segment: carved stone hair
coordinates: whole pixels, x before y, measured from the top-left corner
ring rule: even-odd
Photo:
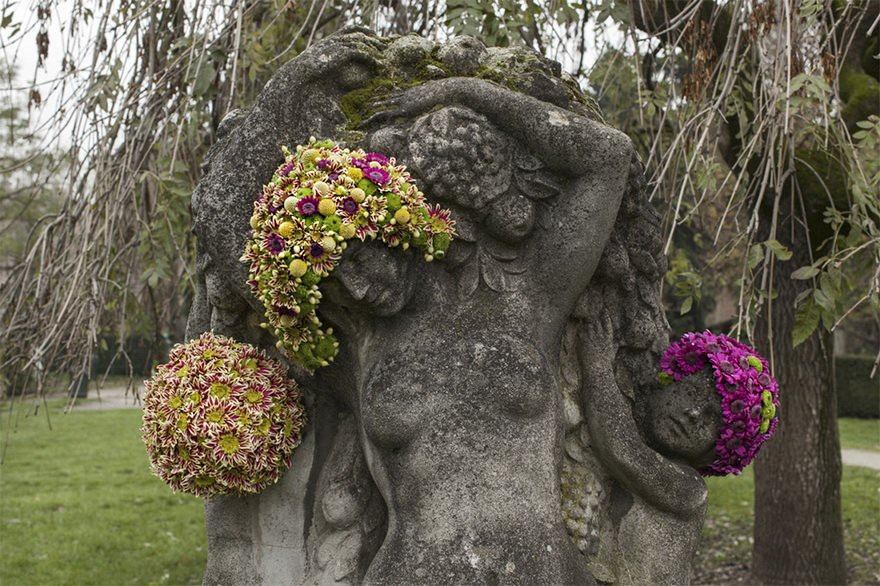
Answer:
[[[668,343],[668,327],[664,314],[660,297],[662,280],[666,266],[659,215],[646,199],[646,183],[642,166],[634,154],[630,167],[627,186],[613,230],[591,282],[581,297],[574,318],[588,320],[599,319],[603,310],[611,317],[619,345],[615,366],[621,389],[632,398],[631,392],[651,383],[654,379],[659,355]]]

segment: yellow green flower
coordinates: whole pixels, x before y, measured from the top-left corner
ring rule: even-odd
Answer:
[[[219,383],[212,383],[209,390],[210,394],[219,399],[225,399],[229,397],[231,389],[227,384],[217,382]]]
[[[763,371],[763,365],[758,357],[753,355],[747,357],[748,364],[760,373]]]
[[[240,443],[237,437],[231,434],[225,434],[220,438],[219,445],[223,452],[230,455],[236,453],[240,447]]]

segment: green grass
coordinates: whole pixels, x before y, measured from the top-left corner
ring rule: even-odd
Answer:
[[[744,577],[748,583],[748,570],[751,556],[754,495],[754,478],[750,466],[738,477],[707,477],[709,492],[709,508],[703,534],[703,544],[697,554],[694,564],[696,571],[695,583],[733,582]],[[844,539],[850,584],[877,584],[880,580],[880,521],[880,471],[854,466],[844,466],[841,487],[842,511],[844,526]]]
[[[838,419],[841,441],[842,448],[867,450],[880,452],[880,419],[871,419],[842,418]]]
[[[23,409],[16,409],[10,430],[8,402],[3,409],[0,434],[6,457],[0,471],[0,537],[3,561],[0,565],[0,585],[47,585],[200,584],[206,558],[206,542],[201,499],[174,493],[150,472],[147,457],[140,439],[140,410],[119,410],[60,414],[61,400],[49,404],[53,430],[49,432],[44,412],[26,417]]]
[[[200,584],[206,558],[206,542],[201,501],[194,497],[172,493],[161,481],[151,475],[140,437],[140,410],[87,411],[61,415],[64,399],[49,402],[53,431],[49,432],[44,411],[35,416],[17,407],[10,426],[8,402],[0,411],[0,446],[5,449],[5,460],[0,469],[0,585],[51,585]],[[709,478],[710,500],[703,544],[695,559],[696,583],[727,581],[748,576],[753,516],[753,477],[750,467],[740,477]],[[844,468],[842,491],[846,549],[851,581],[860,584],[880,582],[876,568],[880,567],[880,471],[848,466]],[[845,447],[878,450],[878,420],[840,419],[842,443]]]

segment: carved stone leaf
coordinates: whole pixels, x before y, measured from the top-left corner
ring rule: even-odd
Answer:
[[[480,276],[479,263],[476,259],[463,265],[459,271],[457,287],[460,298],[466,298],[473,294],[478,285]]]
[[[477,230],[474,222],[469,218],[463,214],[459,214],[453,213],[453,218],[455,221],[455,228],[456,234],[455,239],[459,239],[468,242],[475,242]]]
[[[523,169],[527,171],[533,171],[539,169],[543,166],[542,162],[536,157],[526,151],[518,150],[514,150],[514,163],[518,169]]]
[[[554,175],[544,170],[528,171],[517,169],[515,173],[516,183],[523,194],[527,197],[534,200],[541,200],[550,198],[559,194],[561,189],[558,181]]]
[[[489,288],[497,292],[505,292],[511,290],[507,275],[500,264],[487,255],[481,254],[479,260],[481,274],[484,281]]]
[[[484,243],[484,248],[492,258],[501,261],[514,261],[518,256],[518,250],[513,247],[496,240],[489,240]]]
[[[517,276],[525,272],[526,268],[516,261],[518,259],[514,256],[511,260],[499,260],[490,253],[481,250],[479,257],[480,273],[483,280],[490,289],[497,292],[511,292],[517,290],[520,284],[519,280]]]

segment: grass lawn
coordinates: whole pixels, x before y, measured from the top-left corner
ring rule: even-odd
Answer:
[[[0,469],[0,584],[13,586],[50,585],[200,584],[206,558],[206,542],[201,499],[174,493],[151,474],[140,436],[140,411],[136,409],[73,412],[62,416],[63,399],[50,403],[51,433],[43,409],[36,416],[17,408],[10,421],[8,403],[0,411],[0,449],[5,448],[5,460]],[[748,582],[753,512],[753,477],[750,467],[739,477],[709,478],[710,500],[704,542],[694,563],[696,584]],[[846,550],[852,584],[880,584],[880,471],[848,466],[844,468],[842,491]],[[840,426],[843,446],[879,450],[880,420],[841,419]]]
[[[880,452],[880,419],[839,418],[838,420],[842,447],[844,448],[876,451]]]
[[[62,400],[49,404],[53,431],[49,432],[45,412],[27,416],[18,408],[10,421],[8,403],[2,411],[0,439],[5,450],[5,460],[0,468],[0,545],[3,560],[0,564],[0,585],[58,585],[201,584],[206,556],[206,542],[201,499],[173,493],[160,480],[152,476],[140,436],[141,410],[88,411],[61,415]]]
[[[696,584],[729,583],[748,583],[752,540],[754,485],[753,471],[750,466],[738,477],[707,477],[709,489],[709,508],[704,529],[704,542],[697,554],[694,564]],[[844,466],[841,490],[845,546],[849,584],[880,584],[880,482],[880,471],[854,466]]]

